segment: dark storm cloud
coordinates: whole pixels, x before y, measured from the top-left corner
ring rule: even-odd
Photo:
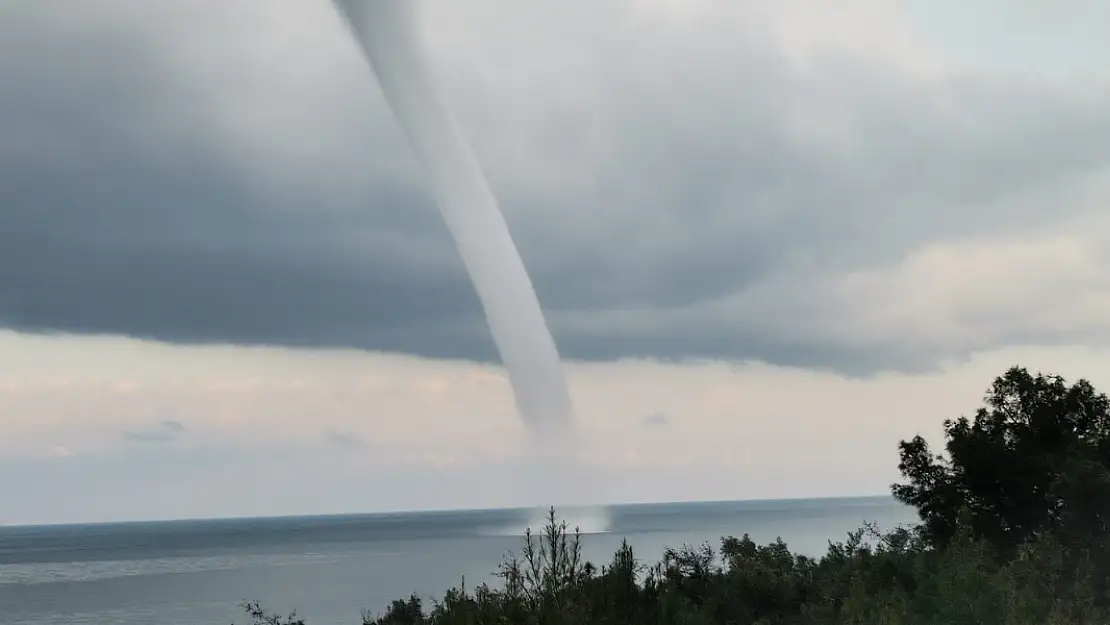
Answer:
[[[109,161],[95,164],[85,175],[67,175],[60,186],[50,170],[0,173],[0,202],[4,207],[5,228],[0,233],[0,312],[5,322],[20,330],[119,333],[184,342],[215,341],[312,345],[354,345],[398,349],[445,324],[467,325],[466,312],[477,304],[458,266],[446,263],[440,273],[423,272],[404,262],[408,249],[377,240],[359,253],[342,250],[343,229],[361,227],[357,217],[339,225],[321,218],[252,215],[241,207],[253,203],[217,171],[208,171],[198,162],[185,174],[148,167],[144,163]]]
[[[157,10],[142,2],[116,0],[98,5],[109,17],[78,8],[63,16],[45,3],[14,3],[0,24],[0,324],[20,331],[121,334],[169,341],[351,347],[480,360],[496,358],[476,297],[407,151],[358,60],[324,10],[307,10],[301,30],[274,33],[268,50],[262,4],[170,3]],[[995,80],[922,78],[852,59],[824,60],[820,72],[800,73],[770,50],[710,32],[683,65],[670,61],[677,51],[645,37],[604,58],[628,71],[608,84],[597,69],[598,93],[548,113],[568,125],[525,129],[545,138],[528,159],[509,159],[475,136],[492,175],[564,356],[588,360],[626,357],[751,359],[860,372],[890,367],[914,368],[952,354],[921,340],[854,343],[838,334],[836,320],[875,302],[842,302],[821,289],[839,275],[894,262],[919,245],[953,236],[1031,230],[1069,210],[1047,211],[1037,201],[1108,164],[1110,124],[1101,100],[1086,93]],[[605,146],[573,158],[578,121],[590,118],[604,129]],[[560,167],[589,169],[589,186],[530,185],[529,166],[542,183]],[[252,61],[251,54],[289,60],[299,44],[307,61],[297,68]],[[487,106],[478,95],[459,99],[463,116]],[[321,54],[304,33],[335,43]],[[718,71],[703,61],[729,59]],[[581,85],[548,85],[552,93]]]
[[[136,53],[125,38],[101,49],[77,36],[67,51],[26,38],[19,53],[6,54],[5,70],[17,76],[0,95],[0,117],[11,130],[0,151],[0,321],[18,331],[112,333],[175,341],[344,346],[423,351],[442,342],[441,355],[464,356],[485,346],[475,314],[476,300],[422,189],[411,183],[383,183],[352,205],[326,210],[329,197],[320,197],[314,211],[289,210],[271,197],[259,197],[212,147],[189,137],[191,129],[204,128],[202,115],[187,115],[170,128],[146,121],[184,109],[160,96],[169,67],[159,67],[157,58],[135,58],[123,65],[110,62]],[[435,265],[416,261],[425,241],[440,251]],[[359,233],[366,235],[354,246],[349,239]],[[100,54],[77,54],[89,47]],[[7,48],[15,46],[4,31]],[[19,24],[4,23],[14,33]]]

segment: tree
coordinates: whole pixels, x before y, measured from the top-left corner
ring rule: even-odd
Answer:
[[[719,552],[707,545],[665,550],[662,562],[645,568],[625,542],[608,565],[598,569],[581,559],[580,537],[550,511],[544,528],[537,534],[527,531],[521,553],[508,556],[499,573],[502,587],[452,588],[427,611],[418,596],[393,602],[382,617],[364,616],[364,625],[706,625],[717,622],[741,625],[882,625],[974,623],[985,625],[1090,625],[1110,623],[1110,453],[1110,401],[1083,379],[1069,387],[1060,376],[1036,374],[1014,367],[994,381],[975,417],[945,421],[946,454],[934,455],[921,437],[900,443],[900,469],[907,483],[892,486],[896,498],[917,508],[923,525],[883,533],[871,524],[849,535],[847,542],[831,543],[825,556],[817,559],[791,553],[783,541],[758,546],[750,537],[722,539]],[[245,605],[255,625],[303,625],[295,615],[284,618],[266,613],[255,603]]]
[[[944,546],[962,530],[1009,553],[1041,534],[1051,535],[1065,545],[1090,547],[1110,530],[1110,401],[1083,379],[1070,386],[1058,375],[1031,374],[1024,368],[1014,367],[995,380],[973,420],[962,417],[944,422],[947,456],[935,455],[921,436],[900,443],[900,471],[908,483],[892,485],[893,496],[918,509],[925,537],[936,546]]]

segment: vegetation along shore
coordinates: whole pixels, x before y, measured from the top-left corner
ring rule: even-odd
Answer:
[[[583,561],[579,534],[551,511],[545,527],[525,535],[519,552],[509,555],[498,570],[499,584],[469,588],[463,583],[428,605],[417,596],[395,600],[380,613],[366,613],[363,625],[815,625],[819,624],[904,625],[996,624],[1001,625],[1083,625],[1110,622],[1110,401],[1083,379],[1069,385],[1063,378],[1013,367],[993,382],[975,415],[946,421],[943,453],[938,454],[920,436],[899,443],[901,482],[892,487],[894,497],[918,510],[920,525],[883,530],[870,524],[831,544],[824,556],[813,558],[792,553],[783,541],[758,545],[747,536],[723,538],[719,545],[687,546],[666,551],[658,563],[647,565],[626,541],[606,564]],[[310,619],[272,614],[252,601],[244,605],[254,625],[311,625]]]

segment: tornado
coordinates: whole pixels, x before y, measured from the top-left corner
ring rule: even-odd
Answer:
[[[431,71],[420,38],[415,0],[332,0],[365,57],[393,114],[429,178],[432,195],[453,238],[461,258],[479,297],[493,340],[509,376],[518,413],[542,450],[564,449],[573,431],[573,410],[560,358],[529,276],[491,189],[455,118],[434,89]]]

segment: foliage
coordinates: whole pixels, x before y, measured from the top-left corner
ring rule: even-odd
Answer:
[[[538,536],[527,532],[520,553],[508,556],[499,571],[501,587],[454,588],[426,609],[419,597],[394,601],[381,616],[364,615],[363,625],[951,625],[1084,625],[1110,622],[1105,539],[1110,501],[1110,418],[1107,399],[1083,380],[1069,387],[1057,376],[1032,375],[1015,367],[996,380],[973,422],[963,418],[945,423],[947,457],[933,455],[921,437],[902,442],[900,468],[908,483],[893,486],[897,498],[919,509],[922,525],[885,532],[870,524],[832,544],[820,559],[793,554],[781,540],[760,546],[748,537],[722,539],[719,550],[707,545],[667,550],[659,563],[646,567],[625,542],[607,565],[598,568],[582,560],[580,534],[558,521],[553,509]],[[302,625],[304,621],[267,616],[256,603],[246,605],[256,625]]]
[[[1043,532],[1071,547],[1099,545],[1110,530],[1110,401],[1083,379],[1069,387],[1060,376],[1038,374],[1034,377],[1026,369],[1014,367],[995,380],[973,420],[963,417],[945,422],[947,456],[934,456],[921,436],[900,443],[900,470],[910,483],[893,486],[894,496],[919,510],[925,535],[934,543],[942,546],[958,534],[963,521],[972,535],[1011,553]]]
[[[244,601],[241,606],[251,618],[254,625],[306,625],[305,620],[298,617],[295,611],[284,617],[276,613],[270,613],[264,610],[258,601]]]
[[[1040,538],[1024,546],[1017,558],[1005,561],[988,543],[964,533],[954,537],[944,549],[932,549],[917,532],[903,528],[884,534],[869,526],[832,545],[821,559],[792,554],[782,541],[758,546],[748,537],[723,539],[719,551],[707,545],[667,551],[658,565],[644,568],[626,543],[614,555],[612,562],[599,570],[574,564],[578,538],[552,517],[540,535],[556,547],[554,552],[525,547],[518,559],[510,558],[502,570],[506,582],[503,588],[453,589],[429,611],[418,610],[419,601],[395,602],[384,615],[364,619],[364,625],[560,625],[564,624],[679,625],[739,624],[750,625],[884,624],[945,625],[964,623],[1008,625],[1083,624],[1105,623],[1110,613],[1099,609],[1091,576],[1075,576],[1059,545],[1050,538]],[[534,578],[532,571],[548,571]]]

